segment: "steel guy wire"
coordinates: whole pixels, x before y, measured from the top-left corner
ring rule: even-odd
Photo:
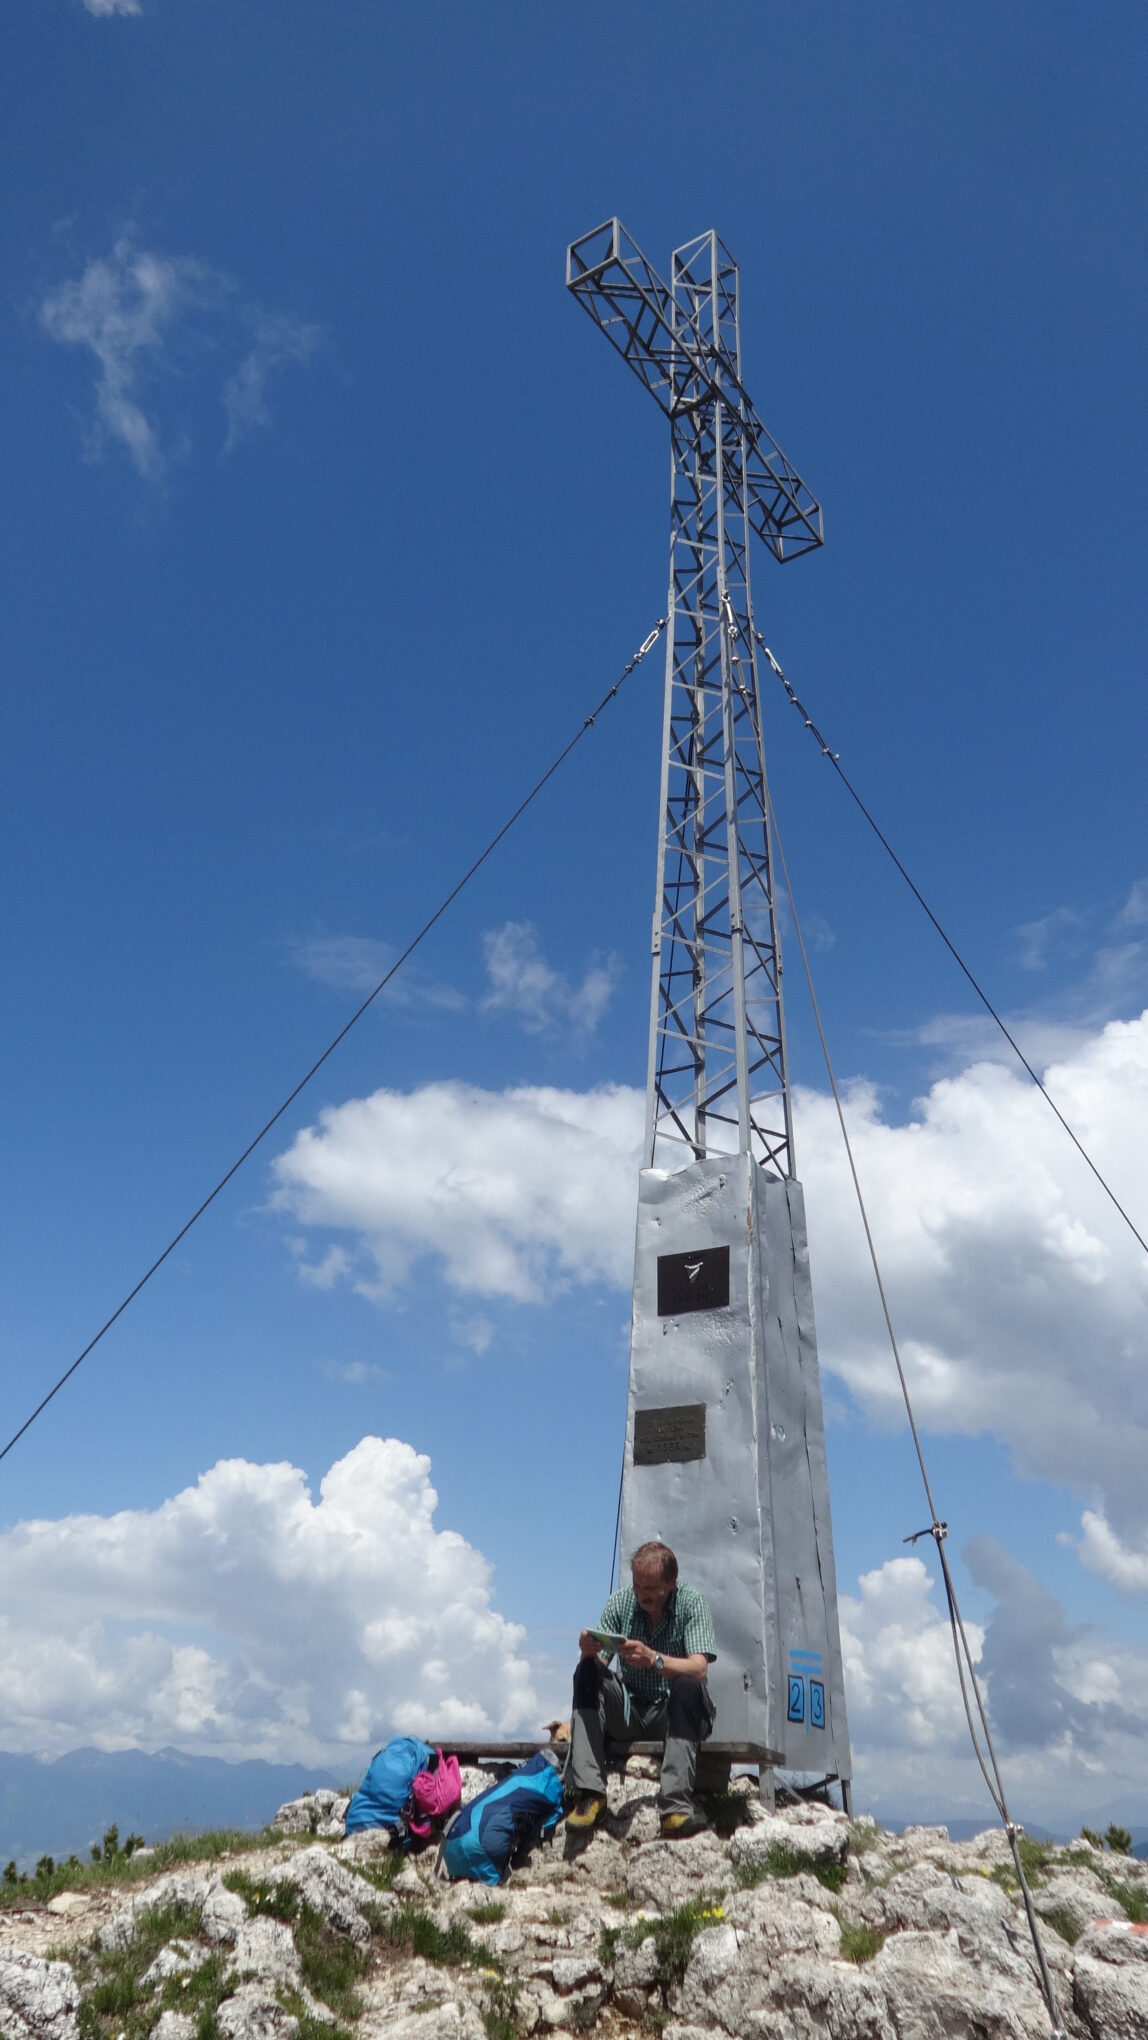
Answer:
[[[5,1458],[109,1331],[321,1069],[551,779],[653,647],[665,626],[666,617],[659,618],[617,679],[491,839],[331,1041],[247,1145],[75,1359],[0,1450],[0,1461]]]
[[[900,1386],[931,1517],[931,1525],[903,1540],[912,1545],[928,1534],[934,1539],[944,1584],[961,1696],[975,1757],[1007,1837],[1023,1899],[1038,1966],[1042,1991],[1051,2021],[1051,2040],[1066,2040],[1018,1843],[1022,1828],[1011,1820],[1003,1781],[945,1547],[949,1525],[938,1516],[902,1359],[818,1002],[776,815],[767,791],[768,818],[777,849],[805,977]],[[969,1688],[973,1696],[977,1720],[970,1705]],[[977,1719],[985,1748],[982,1752]]]
[[[1145,1253],[1148,1249],[1146,1240],[1046,1088],[1044,1082],[1023,1051],[933,911],[841,765],[838,752],[833,751],[812,720],[759,630],[752,632],[792,705],[799,711],[806,726],[901,875],[982,1004],[1101,1187]]]

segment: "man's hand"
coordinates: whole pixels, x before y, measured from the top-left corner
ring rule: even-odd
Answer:
[[[602,1647],[596,1637],[587,1629],[582,1629],[579,1638],[579,1649],[582,1657],[589,1657],[601,1654]]]
[[[653,1667],[656,1655],[652,1647],[636,1639],[629,1639],[619,1647],[619,1654],[627,1665],[636,1668],[649,1669]]]

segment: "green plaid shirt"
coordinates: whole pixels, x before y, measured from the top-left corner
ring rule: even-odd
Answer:
[[[603,1610],[599,1627],[646,1643],[664,1657],[684,1658],[701,1653],[712,1663],[716,1657],[716,1643],[710,1610],[703,1594],[679,1578],[668,1597],[658,1625],[654,1627],[640,1607],[632,1586],[623,1587],[610,1596]],[[619,1663],[617,1668],[625,1684],[639,1697],[661,1701],[669,1694],[669,1680],[651,1669],[632,1667]]]

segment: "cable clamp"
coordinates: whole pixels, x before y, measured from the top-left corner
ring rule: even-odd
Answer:
[[[636,655],[635,663],[646,655],[656,642],[658,637],[665,626],[666,619],[662,617],[650,632],[640,647]]]
[[[1005,1824],[1005,1830],[1010,1841],[1020,1837],[1024,1835],[1025,1831],[1023,1824],[1007,1821]]]
[[[934,1521],[932,1524],[904,1538],[903,1543],[913,1545],[926,1535],[932,1535],[939,1545],[946,1539],[948,1530],[947,1521]]]

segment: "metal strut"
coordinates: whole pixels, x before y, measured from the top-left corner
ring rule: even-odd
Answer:
[[[675,251],[668,288],[616,218],[571,244],[567,284],[670,419],[672,456],[670,564],[659,838],[652,956],[645,1165],[675,1167],[716,1155],[748,1152],[774,1177],[795,1176],[789,1085],[749,560],[749,535],[755,530],[781,562],[822,544],[821,506],[758,418],[741,376],[738,267],[717,234],[709,232]]]

